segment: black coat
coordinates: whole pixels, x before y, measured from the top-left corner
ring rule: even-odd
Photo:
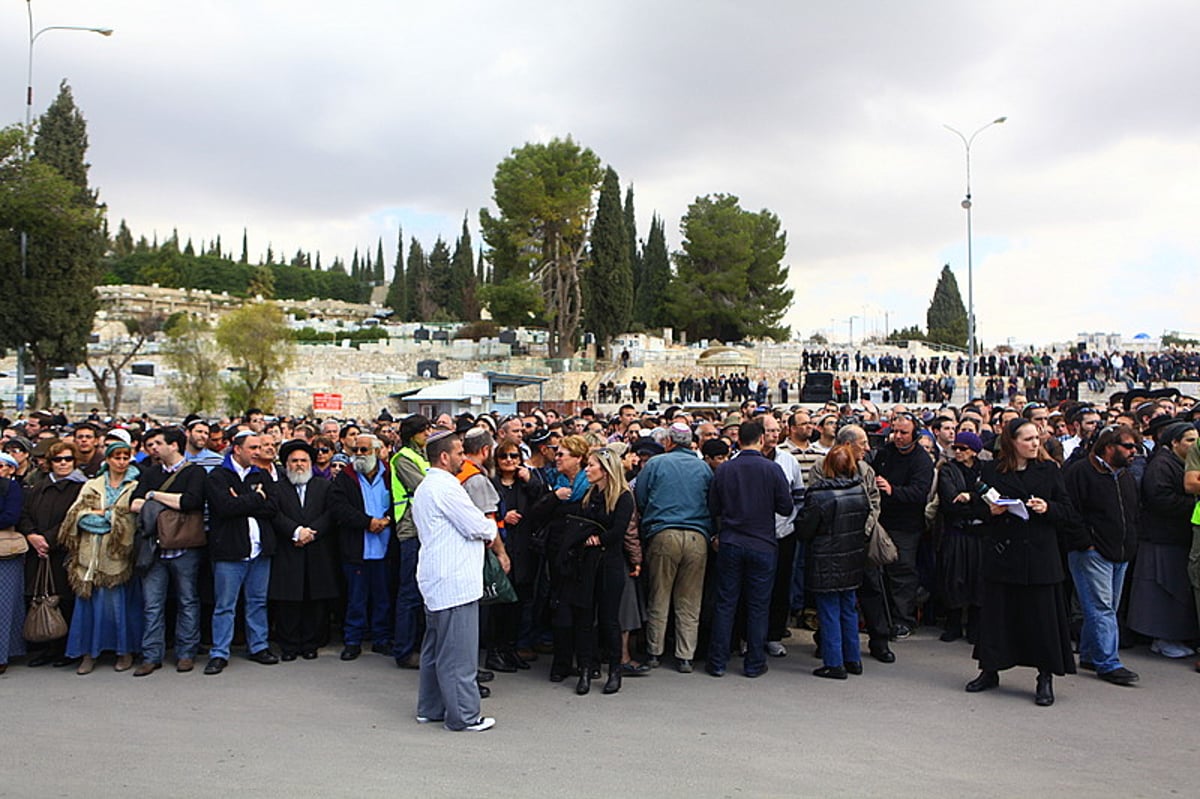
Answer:
[[[67,551],[58,541],[59,530],[68,510],[74,503],[84,483],[78,479],[62,479],[54,483],[47,477],[31,488],[26,488],[20,520],[16,528],[26,536],[37,533],[45,537],[50,548],[49,560],[52,578],[58,593],[70,593],[64,563]],[[25,592],[32,595],[40,559],[32,545],[26,555],[25,574]]]
[[[879,521],[885,529],[910,532],[923,531],[925,527],[924,512],[933,487],[934,471],[933,461],[923,448],[914,444],[909,452],[903,453],[889,442],[877,453],[871,464],[879,477],[887,479],[892,487],[892,493],[881,492],[881,512]]]
[[[1183,490],[1184,462],[1171,449],[1168,443],[1159,446],[1147,464],[1141,483],[1141,539],[1158,544],[1190,547],[1193,539],[1191,519],[1196,499]]]
[[[866,524],[871,508],[862,480],[857,475],[853,478],[819,478],[807,488],[804,506],[796,524],[800,537],[807,540],[805,588],[815,592],[847,591],[858,588],[862,582],[866,559]]]
[[[365,504],[357,473],[348,464],[332,482],[329,500],[332,517],[338,531],[340,559],[345,564],[362,565],[364,550],[363,533],[368,527],[372,517],[365,512]],[[394,557],[398,550],[393,544],[394,525],[390,524],[381,534],[386,542],[385,559]],[[378,468],[383,470],[383,481],[390,486],[390,477],[387,464],[380,459]],[[389,506],[389,521],[391,511]]]
[[[272,563],[268,597],[273,600],[296,601],[335,598],[339,593],[337,570],[337,541],[329,508],[330,482],[315,475],[307,484],[304,503],[301,507],[297,488],[285,479],[272,485],[277,511],[273,523],[278,543]],[[293,544],[293,534],[298,527],[307,527],[317,531],[313,541],[303,547]]]
[[[1081,551],[1093,546],[1104,559],[1114,562],[1132,561],[1136,549],[1139,526],[1140,502],[1136,480],[1131,470],[1123,469],[1115,474],[1099,466],[1093,456],[1063,469],[1067,491],[1082,523],[1067,542],[1067,549]]]
[[[938,471],[938,508],[942,516],[945,527],[970,533],[981,533],[981,524],[988,514],[988,507],[976,494],[982,462],[977,460],[974,467],[969,469],[957,461],[946,461]],[[973,498],[967,502],[954,502],[954,498],[965,492],[970,493]]]
[[[1060,468],[1052,461],[1031,461],[1023,471],[997,472],[998,461],[987,461],[982,464],[981,480],[997,490],[1002,498],[1026,500],[1034,496],[1047,500],[1047,511],[1043,514],[1030,513],[1030,520],[1023,520],[1009,512],[995,517],[989,514],[985,523],[988,543],[984,550],[984,577],[987,581],[1023,585],[1039,585],[1059,583],[1065,579],[1059,541],[1075,535],[1079,522],[1066,491]]]
[[[249,472],[244,480],[228,466],[222,464],[207,474],[206,493],[209,509],[209,550],[213,561],[240,561],[250,557],[249,518],[255,518],[260,532],[261,556],[271,557],[275,550],[275,537],[272,525],[275,509],[270,493],[271,482],[269,477],[258,471]],[[259,493],[254,487],[262,485],[263,494]]]
[[[581,507],[580,512],[565,521],[560,559],[564,578],[560,597],[565,603],[578,607],[592,607],[595,602],[597,585],[603,571],[613,575],[624,573],[625,565],[623,541],[636,505],[632,492],[627,491],[620,496],[612,512],[607,512],[602,491],[596,489]],[[591,535],[599,536],[600,546],[585,546],[584,541]]]
[[[534,535],[540,522],[533,510],[535,502],[549,492],[537,469],[530,469],[530,481],[523,482],[518,479],[511,487],[505,487],[498,476],[492,477],[493,483],[501,499],[499,515],[502,519],[510,510],[517,510],[523,517],[517,525],[505,525],[504,534],[505,548],[512,565],[510,578],[514,584],[530,584],[536,579],[539,553],[534,541]]]

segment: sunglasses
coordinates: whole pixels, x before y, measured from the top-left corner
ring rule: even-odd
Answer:
[[[375,451],[372,447],[352,447],[349,451],[353,454],[370,454]]]
[[[1117,442],[1117,446],[1118,446],[1128,451],[1133,451],[1137,449],[1137,444],[1132,442]]]
[[[59,463],[74,462],[75,458],[72,456],[57,456],[49,459],[52,462]]]
[[[505,453],[501,453],[496,456],[498,460],[519,460],[520,456],[519,452],[507,452]]]
[[[320,453],[328,453],[334,451],[328,447],[319,447],[315,450]]]
[[[972,448],[963,445],[953,445],[952,449],[955,451],[966,451]]]

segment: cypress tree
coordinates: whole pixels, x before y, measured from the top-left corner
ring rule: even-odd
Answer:
[[[668,320],[665,310],[667,292],[671,277],[669,256],[666,244],[664,222],[655,214],[652,218],[650,229],[641,257],[642,267],[642,279],[636,294],[634,312],[634,318],[639,324],[649,329],[666,325]]]
[[[378,286],[382,286],[386,280],[384,258],[382,243],[382,237],[379,237],[377,244],[377,250],[375,262],[375,269],[373,277],[374,284]]]
[[[408,257],[406,263],[405,275],[407,291],[407,301],[408,309],[405,317],[407,321],[428,321],[423,312],[429,309],[430,304],[428,279],[426,275],[427,264],[422,246],[414,237],[410,241]]]
[[[451,286],[448,298],[450,305],[447,310],[454,319],[465,321],[478,321],[480,314],[480,310],[476,292],[476,281],[473,245],[465,214],[461,233],[456,243],[451,262]]]
[[[624,219],[628,244],[630,265],[633,278],[633,291],[635,297],[642,278],[642,268],[641,257],[638,251],[633,189],[632,185],[627,188],[624,207]]]
[[[628,330],[633,306],[633,278],[624,213],[621,204],[619,178],[613,167],[607,167],[600,190],[595,221],[591,233],[591,262],[584,272],[584,315],[586,328],[594,332],[599,349],[606,349],[612,337]]]
[[[457,305],[451,301],[451,252],[444,240],[439,235],[429,254],[427,271],[426,275],[429,287],[428,292],[432,307],[425,309],[429,312],[424,316],[423,321],[431,321],[435,319],[451,319],[450,309]]]
[[[947,263],[942,269],[927,312],[928,341],[966,348],[968,330],[967,313],[963,304],[956,278]]]
[[[248,264],[248,241],[246,229],[244,228],[243,232],[242,247],[241,255],[238,262],[241,264]]]
[[[385,305],[393,310],[395,321],[408,321],[408,305],[407,288],[403,257],[402,230],[398,233],[396,257],[393,277],[385,301]]]

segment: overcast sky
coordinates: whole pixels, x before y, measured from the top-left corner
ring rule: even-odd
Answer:
[[[855,333],[921,324],[941,265],[949,262],[967,296],[964,147],[944,123],[969,133],[1002,114],[1009,120],[982,132],[972,147],[975,297],[979,333],[986,345],[1071,340],[1079,331],[1135,332],[1200,331],[1193,309],[1200,251],[1200,107],[1199,8],[1193,0],[1058,2],[623,2],[329,2],[33,0],[35,29],[55,25],[111,27],[113,37],[53,30],[37,39],[34,66],[34,109],[40,115],[65,77],[89,123],[91,173],[114,227],[125,218],[136,235],[171,232],[239,248],[242,228],[249,230],[251,256],[320,250],[324,264],[382,239],[390,270],[398,225],[425,245],[457,236],[465,213],[475,232],[480,208],[489,205],[494,168],[515,146],[571,134],[633,185],[642,238],[655,211],[666,220],[669,247],[679,247],[679,219],[698,194],[735,193],[746,209],[770,208],[783,220],[795,303],[786,320],[799,333],[833,330],[844,341],[852,314]],[[22,120],[29,28],[24,0],[0,0],[0,121]]]

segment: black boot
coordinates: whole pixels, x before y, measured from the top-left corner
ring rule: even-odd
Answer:
[[[952,642],[958,640],[963,636],[962,622],[962,608],[957,608],[948,610],[946,616],[946,625],[944,631],[939,638],[943,642]]]
[[[591,678],[590,671],[586,668],[581,668],[579,680],[576,686],[576,693],[581,696],[588,694],[590,690]]]
[[[984,670],[974,679],[966,684],[965,689],[967,693],[976,693],[985,691],[999,686],[999,676],[997,672]]]
[[[620,664],[614,666],[610,666],[607,680],[603,688],[603,694],[615,694],[620,690],[622,682],[622,672]]]
[[[1052,674],[1048,672],[1039,671],[1036,683],[1035,703],[1039,706],[1045,707],[1050,706],[1055,702],[1052,684]]]

